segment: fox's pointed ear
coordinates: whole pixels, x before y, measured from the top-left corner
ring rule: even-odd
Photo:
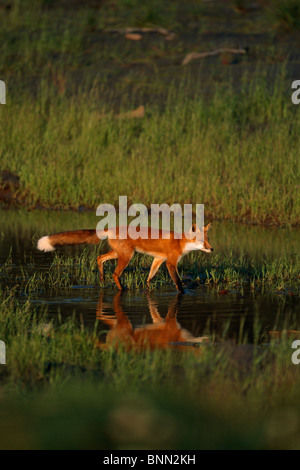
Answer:
[[[188,238],[193,239],[196,237],[199,231],[199,229],[196,223],[193,223],[190,228],[188,232]]]
[[[195,223],[194,222],[191,226],[190,231],[192,233],[196,233],[200,231],[200,230],[197,224]]]
[[[199,229],[198,225],[195,223],[193,223],[190,228],[190,229],[187,234],[186,233],[187,238],[194,240],[196,239],[198,241],[203,242],[204,238],[204,232],[203,228],[201,229]]]
[[[212,224],[210,222],[208,225],[204,227],[204,230],[207,231],[209,230]]]

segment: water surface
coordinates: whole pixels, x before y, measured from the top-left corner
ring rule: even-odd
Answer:
[[[72,285],[72,288],[56,288],[50,292],[45,291],[30,293],[31,304],[42,309],[47,308],[49,318],[57,319],[59,314],[63,320],[73,314],[86,325],[92,328],[98,315],[99,329],[108,330],[112,328],[101,319],[101,315],[118,317],[118,308],[128,318],[133,329],[143,326],[153,325],[153,307],[163,321],[175,301],[177,322],[195,338],[208,334],[219,338],[223,336],[235,338],[247,336],[248,340],[253,340],[253,331],[258,325],[262,333],[275,328],[298,328],[299,308],[299,300],[297,296],[269,292],[265,293],[253,292],[249,289],[230,289],[223,295],[205,285],[189,289],[179,300],[175,289],[171,287],[156,290],[148,294],[144,291],[126,291],[120,297],[114,289],[96,284],[89,286]],[[0,264],[4,264],[10,253],[12,258],[12,271],[16,278],[22,267],[32,273],[48,271],[54,254],[37,252],[36,241],[40,236],[61,231],[96,227],[98,220],[94,213],[88,213],[2,210],[0,214],[1,225]],[[237,255],[243,253],[259,262],[264,258],[295,254],[299,246],[300,237],[299,230],[293,229],[241,225],[215,221],[210,232],[210,241],[216,252]],[[59,257],[71,253],[76,257],[80,252],[80,247],[59,250]],[[29,297],[20,291],[20,300],[25,301]],[[199,256],[199,262],[208,255],[202,252]],[[1,276],[0,281],[5,285],[5,277]],[[99,301],[101,305],[101,312],[99,316]]]

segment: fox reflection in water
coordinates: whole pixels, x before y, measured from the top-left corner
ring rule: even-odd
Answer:
[[[169,305],[168,312],[165,318],[162,318],[158,311],[156,303],[151,298],[150,294],[147,295],[148,304],[152,320],[152,324],[147,324],[134,328],[127,314],[123,311],[121,306],[122,292],[119,292],[114,296],[113,307],[115,315],[104,314],[103,311],[112,305],[103,303],[103,293],[100,297],[97,308],[97,319],[111,327],[107,334],[105,343],[99,343],[99,347],[103,348],[112,345],[116,347],[121,345],[127,349],[143,350],[144,349],[165,349],[169,348],[197,350],[195,343],[209,342],[208,337],[195,337],[187,330],[182,328],[177,321],[177,317],[178,309],[180,305],[181,296],[179,293]]]

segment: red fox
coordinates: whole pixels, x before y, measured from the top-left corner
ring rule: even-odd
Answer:
[[[184,294],[184,290],[177,269],[177,265],[182,256],[193,250],[201,250],[208,253],[214,251],[209,243],[207,233],[211,225],[211,223],[203,228],[203,241],[198,241],[196,234],[201,231],[196,224],[193,224],[189,233],[191,238],[186,237],[183,233],[182,238],[175,238],[175,233],[170,231],[169,238],[162,238],[162,230],[158,231],[159,235],[157,239],[151,239],[151,228],[144,229],[148,232],[148,238],[141,238],[133,239],[128,236],[124,239],[119,238],[119,231],[121,227],[117,227],[113,239],[110,235],[109,230],[102,233],[108,236],[108,242],[111,248],[109,252],[97,257],[97,262],[100,274],[100,281],[104,281],[104,276],[103,263],[112,259],[118,259],[118,263],[115,271],[113,274],[113,278],[119,290],[124,290],[120,281],[120,277],[123,271],[129,263],[135,252],[145,253],[154,257],[147,281],[148,289],[151,281],[157,272],[162,263],[166,260],[166,265],[169,273],[178,291]],[[99,244],[100,240],[97,235],[96,229],[91,230],[84,230],[63,232],[43,237],[38,240],[37,247],[39,250],[47,252],[54,250],[56,246],[68,245],[87,244]],[[122,234],[124,229],[122,226]],[[126,228],[128,234],[128,227],[126,227]],[[193,239],[191,235],[195,235]]]
[[[142,351],[146,349],[166,349],[171,348],[189,350],[196,352],[200,352],[200,348],[195,348],[196,343],[210,342],[208,336],[200,337],[195,337],[187,330],[182,328],[177,321],[177,315],[180,304],[180,293],[173,299],[168,308],[168,312],[164,320],[159,313],[156,304],[148,294],[147,299],[152,321],[153,323],[134,328],[129,318],[123,311],[121,305],[121,300],[122,292],[119,291],[114,297],[113,304],[115,315],[108,315],[103,313],[107,307],[112,307],[103,302],[103,293],[101,293],[98,303],[96,317],[98,319],[109,326],[110,330],[107,335],[105,343],[99,342],[98,347],[103,348],[110,346],[116,347],[121,346],[128,350]]]

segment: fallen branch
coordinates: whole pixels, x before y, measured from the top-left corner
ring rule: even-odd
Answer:
[[[140,105],[139,107],[131,111],[123,113],[117,115],[116,118],[120,119],[127,118],[143,118],[145,114],[145,109],[143,105]]]
[[[181,64],[182,65],[186,65],[193,60],[208,57],[215,56],[223,53],[240,54],[246,54],[247,50],[245,49],[240,49],[220,48],[222,49],[217,49],[213,51],[199,53],[197,52],[193,52],[186,55]]]
[[[171,33],[170,32],[164,28],[157,28],[143,27],[139,28],[135,27],[127,27],[125,28],[108,29],[104,30],[104,33],[111,33],[126,34],[130,34],[134,33],[138,34],[143,33],[158,33],[167,36]]]

